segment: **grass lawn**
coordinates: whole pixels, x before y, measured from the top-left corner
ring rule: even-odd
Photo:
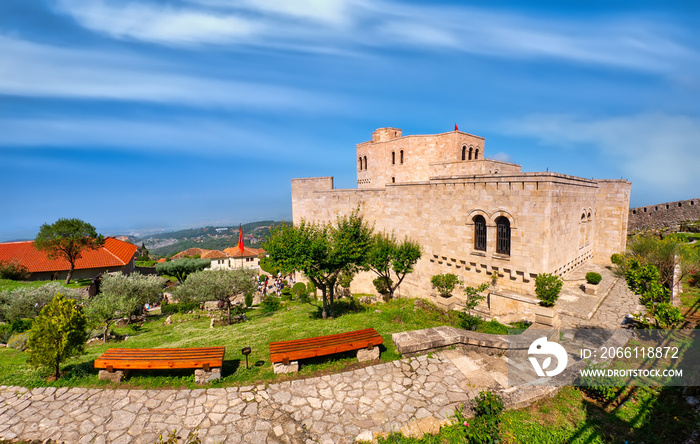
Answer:
[[[634,443],[659,444],[682,443],[700,426],[700,416],[686,403],[682,387],[638,387],[625,391],[616,403],[604,404],[591,399],[574,387],[564,387],[554,397],[542,400],[528,407],[519,410],[507,411],[502,414],[499,429],[503,444],[535,443],[540,444],[555,444],[564,443],[573,444]],[[465,442],[463,425],[457,424],[443,428],[435,437],[427,435],[420,440],[406,438],[394,434],[382,442],[394,444],[458,444]]]
[[[26,287],[35,288],[40,287],[46,284],[54,281],[47,280],[45,281],[18,281],[7,279],[0,279],[0,291],[11,291],[17,288]],[[66,285],[66,287],[71,288],[80,288],[85,287],[90,285],[91,281],[88,279],[84,279],[82,280],[72,280],[70,284]],[[64,281],[58,281],[62,283]]]
[[[27,387],[58,386],[100,387],[108,384],[97,380],[97,371],[93,367],[93,361],[109,347],[142,348],[160,348],[226,346],[222,379],[210,386],[245,385],[261,382],[280,381],[291,377],[274,374],[269,359],[269,342],[307,338],[373,327],[383,336],[384,343],[381,347],[381,361],[395,360],[400,357],[391,339],[391,333],[447,325],[457,325],[458,312],[444,312],[421,300],[399,299],[386,304],[359,307],[353,310],[345,299],[336,304],[336,312],[341,314],[334,319],[322,321],[317,306],[295,302],[283,303],[282,310],[267,316],[256,309],[247,311],[248,322],[210,329],[210,318],[201,314],[173,314],[173,325],[164,325],[165,316],[153,315],[138,329],[132,326],[116,328],[115,332],[129,336],[128,340],[88,346],[85,355],[70,360],[62,365],[63,376],[57,381],[48,383],[40,372],[26,364],[27,354],[8,348],[0,348],[0,385],[19,385]],[[121,384],[120,388],[198,387],[194,382],[193,369],[158,371],[135,371]],[[336,372],[359,366],[354,352],[304,360],[296,377],[304,377],[315,374]],[[246,346],[253,348],[249,358],[250,368],[246,369],[241,349]]]

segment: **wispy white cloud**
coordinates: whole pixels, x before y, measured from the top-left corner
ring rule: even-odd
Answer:
[[[312,93],[292,88],[245,81],[225,80],[194,74],[177,74],[178,66],[152,62],[144,57],[135,55],[71,49],[28,42],[0,35],[0,94],[41,97],[99,99],[150,102],[209,107],[278,110],[326,110],[333,101],[319,93]]]
[[[513,163],[513,159],[512,158],[509,154],[503,152],[499,152],[494,155],[488,157],[494,160],[506,162]]]
[[[308,51],[345,52],[371,47],[385,48],[410,47],[419,50],[442,50],[504,58],[542,58],[655,72],[679,71],[688,66],[699,66],[700,58],[691,40],[693,32],[667,20],[630,16],[599,18],[588,16],[580,18],[542,17],[472,7],[422,6],[379,0],[304,0],[296,3],[283,0],[189,0],[177,7],[138,0],[97,0],[87,3],[76,0],[59,0],[59,10],[71,16],[85,27],[116,38],[141,40],[168,45],[197,45],[216,44],[289,48]]]
[[[587,119],[569,115],[534,115],[506,122],[502,125],[510,134],[530,137],[545,145],[573,149],[593,150],[600,160],[613,163],[633,182],[633,189],[645,195],[658,195],[662,193],[673,196],[682,191],[699,189],[698,170],[700,163],[700,118],[657,113],[627,116],[604,119]]]
[[[118,118],[103,118],[38,117],[34,118],[14,118],[0,119],[0,127],[5,128],[0,133],[0,147],[14,147],[18,149],[31,146],[54,147],[68,147],[74,149],[86,149],[92,152],[102,148],[141,152],[145,150],[152,152],[187,152],[205,157],[211,156],[262,157],[273,155],[284,157],[287,150],[279,145],[273,137],[259,131],[244,129],[227,121],[208,119],[183,119],[175,118],[151,119],[122,117]]]

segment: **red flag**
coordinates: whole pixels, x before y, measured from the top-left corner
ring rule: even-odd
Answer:
[[[455,131],[458,131],[458,127],[456,123],[455,124]]]
[[[244,253],[243,234],[242,229],[242,225],[240,225],[240,231],[239,236],[238,247],[241,253]]]

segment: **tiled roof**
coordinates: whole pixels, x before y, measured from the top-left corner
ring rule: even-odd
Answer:
[[[70,263],[64,259],[49,259],[45,253],[36,249],[32,240],[23,242],[16,242],[0,243],[0,260],[7,261],[16,261],[25,266],[31,272],[48,272],[70,270]],[[111,237],[107,237],[103,246],[95,250],[82,251],[81,257],[76,261],[75,270],[82,269],[117,267],[126,265],[133,259],[138,247],[134,245]]]
[[[212,250],[207,250],[200,248],[191,248],[176,254],[171,257],[172,260],[181,259],[187,257],[201,256],[207,252]]]
[[[242,254],[238,246],[234,246],[236,247],[232,247],[224,249],[224,253],[225,253],[230,257],[257,257],[258,255],[267,253],[263,249],[259,249],[248,247],[244,247],[244,251]]]
[[[225,258],[227,257],[226,253],[223,252],[218,250],[206,250],[206,252],[200,256],[202,257],[200,258],[207,259],[214,259]]]

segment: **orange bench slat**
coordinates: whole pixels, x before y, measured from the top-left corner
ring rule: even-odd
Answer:
[[[376,346],[383,343],[383,338],[372,328],[363,330],[298,340],[275,342],[270,344],[270,361],[274,363],[286,360],[295,360],[327,355],[353,350],[356,350],[370,346]]]
[[[94,361],[94,368],[135,369],[158,369],[181,368],[200,368],[206,365],[210,367],[222,367],[225,351],[225,347],[211,347],[209,348],[177,349],[109,349]]]

